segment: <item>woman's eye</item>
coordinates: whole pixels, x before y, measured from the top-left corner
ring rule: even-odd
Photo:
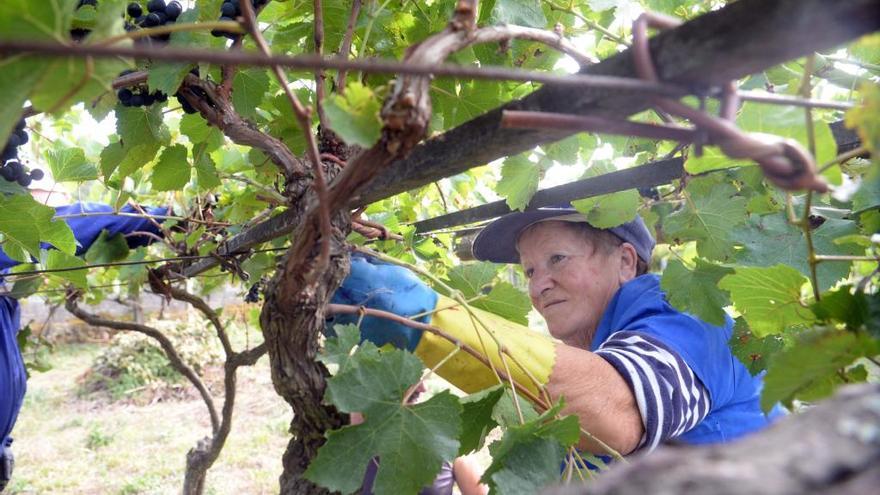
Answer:
[[[532,278],[534,271],[533,269],[526,269],[524,272],[525,277],[528,279]]]
[[[560,254],[556,254],[551,256],[550,261],[551,264],[556,264],[564,260],[565,256]]]

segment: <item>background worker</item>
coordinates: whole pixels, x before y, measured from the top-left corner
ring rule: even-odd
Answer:
[[[21,325],[19,301],[5,292],[2,276],[12,267],[22,262],[10,258],[0,246],[0,442],[0,492],[11,479],[11,473],[14,463],[11,448],[12,440],[11,435],[26,392],[26,371],[17,342],[17,335]],[[156,222],[163,222],[161,218],[154,219],[114,215],[112,206],[92,203],[77,203],[72,205],[56,208],[56,216],[90,214],[65,219],[77,242],[76,256],[83,255],[97,239],[101,232],[105,230],[111,235],[143,232],[160,235]],[[127,243],[132,248],[149,244],[151,240],[148,234],[126,236]],[[170,211],[166,208],[146,208],[148,215],[167,215]],[[127,205],[119,211],[135,214],[135,209]],[[45,250],[51,246],[44,245]]]

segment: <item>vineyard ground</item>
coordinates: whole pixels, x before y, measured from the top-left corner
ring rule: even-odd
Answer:
[[[182,483],[185,453],[203,436],[209,432],[209,424],[203,403],[197,397],[187,400],[159,401],[144,405],[128,403],[109,403],[104,399],[78,398],[76,379],[85,372],[101,348],[94,344],[69,344],[56,348],[52,361],[54,368],[47,372],[34,374],[28,384],[28,393],[14,433],[16,466],[9,494],[166,494],[179,492]],[[220,457],[208,476],[207,494],[276,493],[282,468],[279,457],[287,442],[287,431],[291,410],[273,390],[268,367],[268,358],[263,357],[255,367],[240,369],[239,391],[232,432]]]
[[[79,382],[110,337],[105,330],[91,328],[59,308],[48,328],[40,325],[49,309],[41,299],[32,298],[24,305],[23,320],[34,322],[36,332],[44,331],[55,346],[49,358],[52,367],[49,371],[33,373],[28,382],[28,391],[13,435],[16,466],[12,482],[5,494],[85,494],[145,495],[178,493],[183,479],[185,454],[210,428],[204,405],[194,390],[183,382],[174,388],[164,387],[133,391],[130,398],[111,403],[107,393],[82,396]],[[216,464],[210,469],[205,494],[276,494],[281,470],[280,456],[287,444],[291,410],[272,387],[268,359],[265,355],[252,367],[240,368],[235,412],[231,434]],[[225,307],[225,314],[242,322],[257,305],[243,305],[233,290],[222,290],[211,298],[212,305]],[[251,328],[249,337],[237,330],[230,335],[236,349],[255,345],[258,331]],[[222,369],[211,367],[203,376],[213,392],[222,389]],[[159,303],[151,294],[142,297],[147,323],[158,316]],[[98,307],[102,314],[129,317],[128,308],[106,301]],[[199,322],[173,303],[163,314],[166,319]],[[483,470],[492,462],[487,447],[470,457]],[[426,382],[429,395],[447,387],[443,380],[432,376]],[[501,436],[497,429],[490,434],[490,442]]]

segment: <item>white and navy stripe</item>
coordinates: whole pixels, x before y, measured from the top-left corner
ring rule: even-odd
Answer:
[[[710,397],[706,389],[687,364],[677,353],[655,338],[645,334],[629,331],[615,332],[595,353],[612,365],[630,385],[640,411],[645,432],[638,448],[652,450],[665,440],[679,436],[692,428],[705,418],[710,409]]]

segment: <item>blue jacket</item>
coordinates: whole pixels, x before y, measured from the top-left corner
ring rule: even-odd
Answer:
[[[732,353],[728,345],[733,329],[733,323],[729,317],[723,327],[711,325],[693,316],[676,310],[667,302],[656,275],[643,275],[628,282],[619,289],[608,305],[591,344],[591,350],[595,351],[615,332],[624,330],[644,333],[658,339],[678,353],[687,363],[709,392],[711,403],[710,412],[701,423],[676,439],[691,444],[726,442],[765,427],[783,412],[778,406],[765,416],[759,404],[763,376],[751,376],[747,369]]]
[[[14,425],[26,391],[26,373],[16,339],[20,326],[20,310],[18,300],[8,296],[0,296],[0,445],[4,444]],[[81,255],[95,242],[102,230],[106,230],[111,234],[143,231],[159,234],[159,230],[149,219],[133,217],[114,216],[112,207],[93,203],[78,203],[73,205],[56,208],[56,215],[65,215],[86,212],[107,212],[106,216],[77,217],[66,219],[78,243],[76,254]],[[0,275],[19,262],[8,257],[0,246]],[[147,236],[135,236],[128,238],[129,246],[134,247],[146,245],[151,241]],[[148,208],[147,212],[152,215],[163,215],[168,213],[168,208]],[[136,212],[132,207],[128,206],[119,211],[128,212]]]

